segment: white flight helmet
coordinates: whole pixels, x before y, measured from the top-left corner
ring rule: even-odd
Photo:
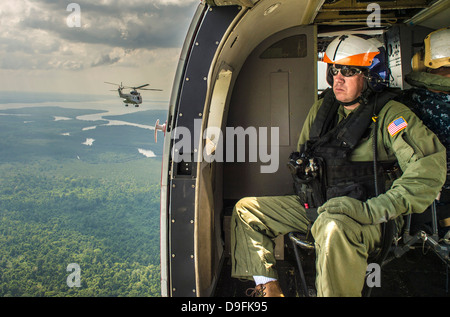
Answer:
[[[382,90],[387,85],[389,78],[389,70],[387,66],[385,51],[381,42],[374,38],[366,38],[355,35],[342,35],[331,42],[327,48],[323,58],[323,62],[327,63],[329,67],[333,65],[354,66],[364,70],[369,85],[373,90],[378,91]],[[328,70],[327,75],[327,81],[332,87],[333,83],[333,77]]]
[[[380,53],[378,47],[383,46],[376,39],[366,39],[353,35],[343,35],[332,41],[328,46],[325,53],[323,61],[329,64],[335,64],[362,67],[367,67],[371,66],[374,57]]]

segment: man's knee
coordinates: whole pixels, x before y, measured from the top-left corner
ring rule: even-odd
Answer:
[[[320,248],[325,251],[331,248],[340,249],[344,249],[350,252],[351,249],[361,248],[359,252],[369,253],[378,248],[381,242],[381,225],[362,225],[351,218],[343,214],[332,214],[325,212],[319,215],[311,229],[312,234],[316,242]]]
[[[234,208],[234,212],[238,212],[247,211],[255,206],[256,198],[254,197],[246,197],[242,198],[236,203]]]
[[[329,248],[336,244],[340,244],[352,241],[352,242],[360,236],[357,232],[361,232],[361,225],[346,215],[340,214],[332,214],[324,212],[319,215],[311,229],[312,234],[316,242],[320,244],[323,247]]]
[[[240,199],[235,205],[233,211],[232,217],[232,221],[240,221],[246,223],[251,223],[251,222],[256,220],[257,217],[254,213],[256,205],[256,198],[254,197],[247,197]]]

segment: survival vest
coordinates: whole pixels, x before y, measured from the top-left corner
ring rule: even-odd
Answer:
[[[353,162],[349,161],[349,155],[362,139],[370,136],[371,131],[376,132],[376,116],[385,104],[395,95],[388,92],[379,93],[367,92],[362,96],[360,106],[339,122],[337,112],[340,105],[331,88],[322,93],[323,102],[310,129],[310,139],[301,147],[300,152],[295,152],[290,155],[289,166],[293,175],[295,191],[306,208],[317,208],[330,198],[342,196],[349,196],[363,201],[385,191],[386,176],[390,178],[392,173],[388,171],[394,163],[378,163],[376,159],[376,133],[373,133],[373,152],[374,160],[367,162]]]

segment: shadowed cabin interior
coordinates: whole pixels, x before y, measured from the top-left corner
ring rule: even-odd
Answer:
[[[403,76],[410,71],[410,59],[426,34],[444,24],[449,11],[435,6],[425,11],[432,1],[377,1],[381,9],[379,27],[368,27],[368,5],[373,1],[343,0],[339,1],[257,0],[217,1],[206,1],[212,5],[237,4],[237,12],[222,37],[215,41],[216,49],[206,78],[207,84],[205,102],[202,113],[195,115],[201,119],[201,142],[194,152],[198,162],[193,170],[195,192],[194,245],[195,288],[187,292],[194,296],[212,296],[223,265],[229,258],[229,222],[232,208],[239,199],[248,196],[277,195],[292,194],[292,179],[286,166],[289,154],[296,149],[298,137],[309,109],[326,83],[321,75],[325,69],[318,62],[318,57],[335,35],[348,31],[376,36],[386,43],[392,75],[391,86],[401,89],[408,88],[402,81]],[[241,126],[246,133],[245,148],[239,145],[239,136],[224,133]],[[175,284],[171,280],[166,290],[167,294],[177,296]],[[177,111],[171,102],[170,118],[176,121]],[[278,137],[276,144],[272,144],[271,135],[277,127]],[[281,247],[277,244],[277,258],[283,259],[282,242]],[[244,162],[239,162],[238,155],[246,148]],[[211,6],[206,9],[212,12],[224,7]],[[204,44],[193,42],[196,50]],[[257,161],[253,162],[255,149]],[[211,162],[203,158],[215,158]],[[270,172],[262,173],[265,167]]]

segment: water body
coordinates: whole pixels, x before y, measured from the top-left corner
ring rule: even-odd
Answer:
[[[100,127],[125,127],[127,126],[136,127],[140,129],[154,131],[153,120],[153,115],[149,116],[149,110],[156,110],[167,109],[168,102],[162,101],[145,101],[141,107],[124,107],[120,99],[113,96],[94,96],[51,94],[44,93],[38,94],[25,93],[21,94],[7,93],[2,93],[0,96],[0,116],[8,116],[25,117],[23,123],[38,123],[40,119],[35,116],[44,116],[52,112],[49,107],[57,107],[51,119],[55,122],[72,122],[66,131],[62,131],[57,134],[69,138],[77,137],[77,132],[72,127],[79,125],[78,121],[93,122],[89,125],[80,127],[82,132],[87,132],[96,130]],[[127,132],[123,132],[117,137],[121,140],[114,140],[114,136],[117,132],[111,130],[111,142],[101,137],[98,141],[96,136],[92,135],[85,136],[83,140],[78,143],[88,147],[95,147],[110,142],[120,146],[119,142],[129,143],[128,146],[137,142],[126,141],[127,136],[131,140],[137,141]],[[141,147],[137,146],[136,151],[146,157],[150,158],[157,157],[152,145],[144,142]],[[143,136],[148,135],[148,140],[152,140],[152,134],[144,132],[139,134]],[[83,115],[73,109],[84,110],[90,110]],[[46,107],[47,109],[41,112],[36,109]],[[139,112],[147,111],[140,116]],[[60,108],[68,109],[67,112]],[[163,116],[158,119],[165,119]],[[94,110],[99,112],[92,113]]]

